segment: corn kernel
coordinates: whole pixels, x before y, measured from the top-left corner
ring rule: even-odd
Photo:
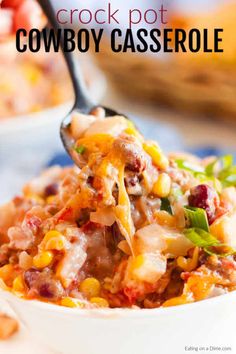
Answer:
[[[107,300],[103,298],[99,297],[92,297],[90,300],[91,303],[95,304],[99,307],[104,308],[109,307],[109,304]]]
[[[24,283],[21,275],[17,277],[16,277],[13,282],[13,289],[14,291],[23,293],[25,289]]]
[[[145,259],[144,261],[144,256],[142,255],[140,255],[132,259],[131,268],[131,272],[135,271],[134,270],[139,268],[143,266]]]
[[[181,256],[180,255],[177,259],[177,266],[186,271],[188,268],[188,261],[185,257]]]
[[[94,278],[88,278],[81,282],[79,289],[88,299],[97,297],[100,294],[101,286],[98,280]]]
[[[34,65],[27,65],[22,68],[24,72],[25,77],[32,85],[36,85],[38,81],[39,81],[42,76],[41,72],[38,68],[33,66]]]
[[[158,210],[157,212],[156,210],[154,214],[155,218],[155,219],[159,225],[164,226],[172,227],[176,227],[177,221],[176,222],[176,217],[163,210]]]
[[[167,157],[163,154],[162,154],[159,161],[159,165],[158,165],[162,170],[166,170],[169,166],[169,161]]]
[[[168,196],[170,192],[171,188],[171,179],[169,175],[165,173],[163,173],[159,175],[158,179],[154,185],[153,188],[153,193],[159,197],[162,198],[164,198]]]
[[[112,287],[112,279],[108,277],[107,276],[104,280],[103,288],[106,290],[110,291],[111,293]]]
[[[190,297],[192,296],[188,296],[184,294],[182,295],[181,296],[172,298],[166,301],[161,305],[164,307],[168,307],[177,306],[193,302],[194,300]]]
[[[13,272],[14,272],[14,268],[12,264],[8,264],[0,268],[0,277],[4,282],[12,278]]]
[[[132,135],[140,140],[142,140],[142,136],[141,135],[136,128],[134,124],[130,121],[128,121],[128,126],[126,130],[125,131],[126,134]]]
[[[66,239],[61,233],[56,230],[51,230],[45,234],[44,238],[40,246],[41,249],[52,250],[56,250],[60,251],[64,249],[66,245]]]
[[[49,198],[48,196],[46,200],[47,204],[51,204],[55,202],[56,198],[56,196],[49,196]]]
[[[66,243],[66,238],[62,235],[60,235],[60,236],[52,238],[49,239],[46,244],[45,247],[46,250],[55,250],[60,251],[64,249],[65,249]]]
[[[197,247],[195,247],[192,258],[188,258],[188,259],[182,256],[179,256],[177,259],[177,265],[185,271],[188,272],[190,272],[197,268],[199,257],[199,248]]]
[[[61,306],[63,306],[71,308],[83,308],[84,306],[85,305],[78,300],[70,297],[66,297],[61,300]]]
[[[52,238],[54,238],[62,235],[59,231],[55,230],[50,230],[52,231],[48,231],[45,235],[43,241],[46,242],[50,240]]]
[[[31,193],[27,193],[26,195],[26,199],[27,198],[41,205],[45,204],[44,203],[44,202],[43,198],[42,198],[36,194]]]
[[[37,268],[44,268],[50,265],[53,259],[53,253],[49,251],[45,251],[45,252],[40,253],[33,258],[33,265]]]
[[[160,169],[165,170],[169,167],[169,161],[167,157],[163,154],[161,150],[157,145],[153,144],[144,143],[143,145],[143,149],[150,155],[152,159],[154,164],[157,165]]]

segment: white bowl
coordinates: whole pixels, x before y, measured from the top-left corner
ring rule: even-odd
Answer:
[[[236,292],[192,304],[182,305],[177,307],[148,310],[108,309],[104,310],[81,310],[66,308],[37,301],[22,300],[7,292],[0,292],[1,296],[6,300],[29,330],[52,349],[64,354],[133,354],[180,354],[193,351],[189,347],[205,348],[204,352],[211,351],[210,347],[231,348],[231,353],[235,353],[236,338],[235,332]]]
[[[59,128],[62,120],[73,106],[73,102],[67,102],[67,103],[35,113],[11,118],[0,118],[0,164],[1,168],[0,181],[0,204],[6,202],[16,194],[20,192],[23,185],[35,176],[39,174],[42,169],[55,154],[63,150],[61,141],[59,135]],[[90,92],[91,96],[95,102],[99,102],[102,98],[106,89],[106,81],[103,75],[98,71],[96,78],[90,85]]]
[[[39,112],[26,114],[17,116],[4,118],[5,117],[0,117],[0,143],[2,139],[10,134],[15,133],[17,134],[25,131],[36,130],[42,128],[52,127],[56,122],[60,122],[67,112],[68,113],[74,102],[67,102],[51,108],[45,109]],[[96,79],[90,82],[89,93],[94,102],[100,102],[104,95],[106,90],[107,84],[106,80],[103,74],[97,69],[93,68],[93,70],[96,75]]]
[[[0,203],[6,202],[16,194],[20,192],[23,185],[36,175],[38,175],[47,162],[58,150],[62,149],[62,145],[59,136],[59,130],[60,122],[70,109],[71,103],[26,116],[11,119],[0,122],[0,164],[1,168],[0,181]]]

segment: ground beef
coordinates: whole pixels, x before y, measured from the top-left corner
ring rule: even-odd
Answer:
[[[146,169],[148,161],[148,157],[140,146],[136,143],[129,137],[120,137],[115,140],[113,146],[118,155],[119,154],[120,154],[124,160],[127,168],[132,171],[137,173],[141,173],[142,172]]]

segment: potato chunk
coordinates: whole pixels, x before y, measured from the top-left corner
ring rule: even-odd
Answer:
[[[173,256],[177,257],[182,255],[183,256],[187,255],[188,250],[189,250],[194,247],[194,245],[191,241],[186,238],[184,234],[181,233],[176,231],[172,231],[172,232],[166,234],[167,249],[166,249],[165,253],[169,254]]]
[[[147,282],[153,284],[157,282],[162,276],[166,271],[167,262],[165,257],[163,256],[159,253],[146,253],[130,259],[129,264],[130,262],[129,267],[131,278],[135,279],[142,282]]]
[[[85,133],[85,137],[87,137],[96,134],[108,134],[113,136],[117,136],[121,134],[128,126],[128,122],[124,117],[120,116],[113,116],[115,117],[110,117],[102,120],[98,120],[93,123],[87,130]]]
[[[176,230],[176,229],[163,226],[156,224],[151,224],[137,231],[135,237],[135,250],[137,253],[150,252],[156,251],[161,252],[175,256],[182,256],[186,255],[188,250],[195,246],[184,236],[184,235]]]
[[[229,210],[236,209],[236,191],[235,187],[229,187],[224,189],[221,194],[221,203],[222,201],[224,205],[228,207]]]
[[[136,232],[134,240],[134,245],[136,253],[139,254],[149,252],[161,252],[167,248],[167,245],[162,227],[157,224],[151,224],[149,225],[144,227]]]
[[[91,115],[86,115],[78,112],[74,112],[72,116],[71,125],[71,129],[72,135],[75,140],[79,139],[92,124],[96,121],[96,117]]]
[[[211,225],[210,230],[211,234],[215,236],[218,240],[225,244],[226,244],[231,247],[236,248],[236,213],[235,211],[232,213],[228,213],[219,218]]]

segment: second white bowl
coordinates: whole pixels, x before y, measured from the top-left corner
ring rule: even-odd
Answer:
[[[109,309],[105,310],[80,310],[66,308],[35,301],[22,300],[7,292],[1,292],[3,296],[30,331],[38,337],[52,349],[64,354],[158,354],[180,354],[198,351],[207,352],[214,352],[213,347],[228,348],[228,352],[234,352],[236,343],[235,334],[236,292],[215,298],[192,304],[169,308],[146,310]],[[192,347],[198,349],[188,349]]]

